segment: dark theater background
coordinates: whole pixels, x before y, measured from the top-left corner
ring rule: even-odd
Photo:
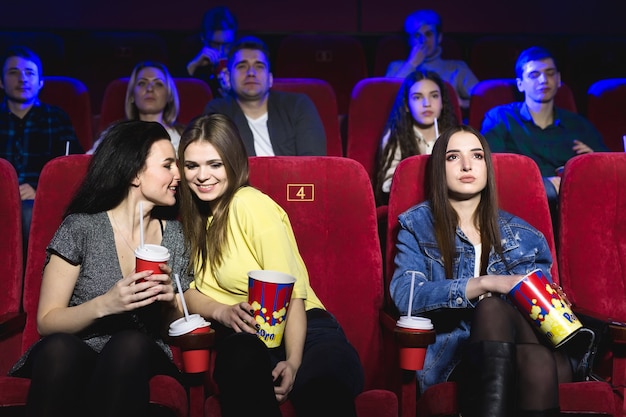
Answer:
[[[367,77],[383,76],[388,60],[405,57],[401,34],[404,17],[416,9],[433,8],[442,15],[444,36],[443,57],[465,60],[480,80],[513,77],[513,63],[520,50],[533,44],[547,45],[557,57],[564,81],[573,88],[580,110],[584,115],[586,90],[592,82],[600,78],[626,76],[626,26],[624,22],[626,2],[619,0],[562,0],[514,2],[495,0],[447,0],[443,1],[371,0],[321,0],[313,1],[291,0],[232,0],[221,2],[189,0],[163,1],[131,0],[86,1],[80,0],[4,1],[0,13],[0,48],[16,42],[31,46],[43,59],[45,75],[64,75],[80,79],[89,88],[93,114],[98,115],[104,88],[114,78],[128,76],[137,60],[148,58],[164,61],[175,76],[185,76],[185,63],[197,52],[199,43],[197,35],[203,12],[214,5],[228,5],[238,18],[241,34],[255,34],[267,42],[272,53],[271,60],[275,63],[280,44],[288,35],[296,33],[346,35],[357,38],[364,52]],[[339,113],[345,113],[349,94],[338,92]],[[291,77],[299,74],[282,73],[274,66],[274,76]],[[338,64],[335,71],[344,71]]]

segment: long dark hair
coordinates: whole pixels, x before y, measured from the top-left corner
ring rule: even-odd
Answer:
[[[453,278],[453,265],[456,254],[455,235],[459,220],[458,215],[450,203],[449,194],[446,178],[446,155],[447,147],[451,137],[458,132],[467,132],[476,136],[480,142],[484,152],[484,159],[486,164],[487,180],[486,186],[481,192],[481,199],[474,215],[474,224],[480,232],[482,249],[480,268],[481,275],[485,275],[491,247],[503,258],[498,222],[499,212],[492,155],[486,139],[477,131],[470,126],[460,125],[445,130],[435,143],[427,168],[427,178],[430,202],[434,219],[435,236],[443,258],[446,277]]]
[[[393,162],[397,148],[401,150],[401,160],[420,153],[413,128],[415,124],[409,105],[410,89],[417,81],[430,80],[436,83],[441,93],[442,105],[441,113],[437,120],[440,132],[448,128],[459,124],[446,84],[436,72],[416,70],[407,76],[401,85],[384,129],[384,134],[389,133],[389,138],[379,157],[378,168],[374,189],[379,203],[384,200],[382,188],[386,173]]]
[[[135,120],[114,122],[102,135],[102,141],[95,151],[91,159],[86,176],[66,211],[66,215],[74,213],[83,213],[92,214],[109,210],[119,205],[127,196],[133,181],[144,168],[151,148],[154,143],[161,140],[170,140],[170,136],[160,123]]]
[[[185,164],[184,154],[187,147],[192,143],[199,141],[211,144],[216,150],[219,155],[226,170],[228,185],[223,195],[213,205],[212,210],[208,203],[200,200],[190,188],[186,181],[182,181],[179,188],[180,192],[180,202],[181,220],[190,251],[191,260],[190,268],[196,267],[196,272],[202,273],[207,270],[207,265],[212,272],[220,266],[227,246],[227,229],[230,204],[236,191],[243,186],[247,186],[249,175],[248,156],[236,125],[226,116],[219,114],[211,114],[198,117],[190,122],[182,135],[178,150],[178,159],[183,173]],[[207,229],[208,216],[214,216],[210,225]]]

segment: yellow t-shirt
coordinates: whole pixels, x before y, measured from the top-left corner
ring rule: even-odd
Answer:
[[[223,255],[223,262],[214,275],[209,269],[202,276],[196,271],[195,280],[191,287],[219,302],[231,305],[247,300],[248,290],[248,280],[247,273],[252,270],[274,270],[289,274],[297,278],[291,297],[305,299],[305,309],[325,308],[310,286],[308,272],[299,252],[293,231],[287,213],[268,196],[253,187],[242,187],[234,195],[229,212],[227,238],[227,247]],[[211,216],[208,221],[212,221]]]

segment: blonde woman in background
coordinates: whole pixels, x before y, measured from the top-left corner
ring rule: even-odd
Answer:
[[[168,132],[175,149],[177,148],[184,125],[176,122],[180,107],[178,93],[173,78],[164,64],[153,61],[144,61],[139,63],[134,67],[129,80],[125,98],[125,115],[128,120],[152,121],[160,123]],[[102,134],[95,143],[93,147],[87,153],[91,155],[101,141]]]

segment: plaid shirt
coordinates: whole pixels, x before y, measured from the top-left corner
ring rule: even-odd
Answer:
[[[49,160],[66,154],[66,143],[69,142],[69,153],[84,153],[78,141],[68,115],[60,108],[37,102],[22,119],[21,119],[10,112],[6,98],[0,104],[0,157],[8,160],[15,168],[17,172],[19,183],[27,183],[36,188],[40,173],[43,167]]]

